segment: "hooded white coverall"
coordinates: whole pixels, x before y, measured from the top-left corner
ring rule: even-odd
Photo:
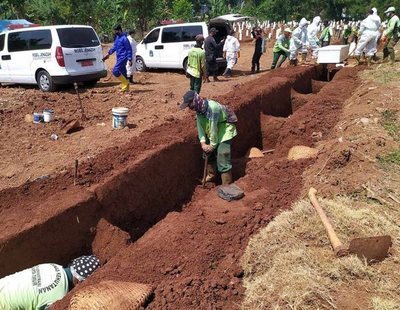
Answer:
[[[377,50],[378,43],[381,36],[381,34],[379,30],[382,23],[381,24],[381,19],[377,13],[377,9],[376,8],[372,8],[373,14],[375,16],[376,16],[378,22],[379,20],[379,24],[376,38],[376,43],[375,47],[374,54],[376,54]]]
[[[310,47],[312,51],[312,57],[314,58],[318,58],[319,41],[318,35],[319,27],[321,20],[320,16],[315,16],[317,17],[314,17],[313,21],[307,28],[308,42],[309,40]]]
[[[357,45],[355,52],[355,56],[360,56],[362,52],[365,52],[366,56],[369,57],[373,56],[376,52],[377,48],[377,37],[379,34],[379,30],[381,22],[379,16],[374,14],[371,14],[361,22],[359,33],[360,39]]]
[[[297,59],[297,55],[300,51],[303,53],[307,51],[307,46],[306,46],[308,39],[307,33],[307,29],[308,21],[304,18],[303,17],[300,21],[299,26],[292,32],[292,36],[290,42],[290,49],[289,47],[290,55],[290,60],[294,60]]]

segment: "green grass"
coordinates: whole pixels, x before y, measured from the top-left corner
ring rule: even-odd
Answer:
[[[390,66],[391,67],[385,66],[387,67],[382,67],[376,70],[365,70],[365,71],[361,73],[361,76],[368,79],[373,80],[379,83],[384,85],[388,84],[392,82],[396,82],[399,80],[400,76],[400,71],[395,70]]]
[[[391,137],[392,136],[396,141],[400,140],[400,123],[397,116],[398,112],[394,110],[386,110],[381,113],[382,117],[381,124]]]
[[[377,157],[380,163],[384,165],[400,165],[400,149],[398,149],[388,154],[381,156],[379,156]]]

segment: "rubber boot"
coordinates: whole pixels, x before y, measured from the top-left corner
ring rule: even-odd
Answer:
[[[289,61],[289,66],[297,66],[297,59],[293,59]]]
[[[221,174],[222,185],[224,186],[228,185],[232,183],[232,172],[230,171],[222,173]]]
[[[133,76],[129,76],[129,78],[128,79],[131,84],[134,84],[135,83],[133,79]]]
[[[356,55],[355,58],[357,62],[357,65],[360,65],[361,61],[360,57],[361,59],[360,55]]]
[[[255,68],[254,64],[251,68],[251,73],[254,74],[255,74]]]
[[[379,58],[375,53],[372,58],[373,61],[377,63],[378,63],[380,59]]]
[[[390,63],[393,65],[395,62],[395,52],[393,51],[391,51],[389,55],[390,59]]]
[[[124,92],[129,91],[129,81],[122,75],[121,74],[118,78],[121,82],[121,91]]]
[[[307,54],[306,53],[302,53],[301,56],[301,63],[304,64],[306,63],[307,59]]]
[[[211,163],[207,165],[207,168],[206,183],[210,182],[214,182],[215,181],[216,173],[216,163]]]
[[[371,65],[372,57],[371,56],[367,56],[366,58],[367,62],[367,66],[370,66]]]

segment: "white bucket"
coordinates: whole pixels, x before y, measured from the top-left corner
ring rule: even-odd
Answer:
[[[112,117],[113,115],[112,122],[112,128],[116,129],[120,129],[124,128],[127,124],[127,118],[129,110],[128,108],[122,107],[115,107],[117,108],[112,108]]]
[[[48,123],[54,120],[54,111],[51,109],[44,109],[43,114],[43,116],[44,122]]]

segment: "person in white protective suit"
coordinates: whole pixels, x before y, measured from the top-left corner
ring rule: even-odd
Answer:
[[[373,10],[369,10],[369,14],[361,23],[360,28],[358,34],[360,39],[359,40],[355,52],[355,57],[358,63],[360,62],[361,53],[365,52],[366,58],[369,66],[372,58],[376,52],[377,47],[377,43],[376,39],[379,34],[379,30],[381,22],[379,16],[373,14]]]
[[[378,61],[379,59],[376,55],[377,51],[377,47],[380,39],[381,38],[381,34],[379,30],[380,26],[382,25],[381,20],[377,12],[377,8],[373,7],[375,8],[372,8],[373,15],[376,16],[376,17],[379,22],[379,27],[377,33],[376,39],[376,43],[373,57],[371,58],[375,61]]]
[[[307,28],[308,41],[311,49],[312,51],[312,58],[315,59],[318,57],[319,42],[318,33],[320,27],[319,26],[321,22],[321,20],[320,16],[315,16],[317,17],[314,17],[313,21]]]
[[[128,39],[132,49],[132,65],[130,66],[128,62],[126,66],[127,73],[127,77],[130,83],[134,84],[133,75],[136,70],[136,56],[137,48],[136,46],[137,44],[133,37],[135,32],[136,31],[130,30],[132,31],[129,31],[127,38]]]
[[[235,34],[234,30],[231,30],[229,35],[227,37],[224,44],[223,49],[224,56],[227,62],[227,66],[225,71],[223,75],[225,77],[231,77],[233,68],[237,62],[240,57],[240,44],[237,38],[234,36]]]
[[[296,65],[297,63],[297,55],[300,51],[302,54],[302,61],[306,61],[307,51],[307,43],[308,39],[307,32],[307,27],[309,23],[305,18],[302,18],[299,23],[298,27],[292,32],[292,36],[290,42],[290,49],[289,47],[290,55],[290,65]]]

